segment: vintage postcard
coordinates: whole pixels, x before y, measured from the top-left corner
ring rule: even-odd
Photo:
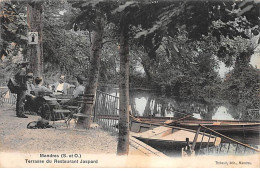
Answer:
[[[0,0],[0,154],[0,168],[260,168],[260,19],[260,0],[158,0],[33,0]]]

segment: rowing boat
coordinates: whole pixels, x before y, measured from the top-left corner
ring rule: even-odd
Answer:
[[[170,125],[174,125],[186,128],[195,130],[198,129],[199,125],[203,125],[216,131],[220,133],[227,134],[233,133],[234,134],[239,134],[241,133],[245,135],[252,134],[259,134],[260,128],[260,123],[258,122],[242,122],[236,121],[238,122],[222,121],[213,121],[209,122],[205,121],[181,121],[183,122],[168,124]]]
[[[177,126],[189,129],[196,130],[198,129],[199,125],[203,125],[216,131],[223,134],[227,133],[231,133],[238,134],[236,133],[251,134],[259,134],[260,132],[260,121],[246,121],[226,120],[212,120],[192,119],[184,119],[164,118],[159,118],[153,117],[155,118],[135,117],[137,118],[141,121],[154,123],[169,124],[167,125]]]
[[[137,119],[130,119],[130,126],[131,136],[132,136],[155,148],[160,151],[167,152],[179,153],[183,150],[182,149],[188,146],[190,147],[194,140],[196,133],[196,131],[184,128],[173,126],[162,125],[158,124],[154,124],[147,122],[143,122]],[[194,151],[198,147],[205,148],[203,147],[218,146],[221,142],[221,138],[216,136],[212,135],[206,133],[204,134],[200,132],[198,135],[197,140],[195,141],[197,145],[196,145]]]
[[[197,130],[201,124],[211,129],[220,133],[228,136],[244,143],[251,144],[251,143],[256,144],[260,144],[260,121],[246,121],[224,120],[214,120],[188,119],[182,119],[184,120],[177,119],[173,119],[165,118],[167,119],[159,118],[137,118],[141,121],[144,122],[162,124],[166,124],[171,126],[175,126],[189,129],[193,130]],[[203,132],[206,130],[203,128],[201,128],[201,131]]]

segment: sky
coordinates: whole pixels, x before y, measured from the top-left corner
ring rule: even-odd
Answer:
[[[250,63],[253,67],[257,67],[257,69],[260,69],[260,53],[254,53],[256,54],[252,55]],[[260,49],[259,47],[258,49]]]
[[[255,49],[255,53],[251,56],[250,64],[255,68],[260,69],[260,45],[257,45],[259,46]],[[219,69],[217,70],[221,78],[224,79],[225,75],[226,74],[234,68],[232,67],[226,67],[224,63],[220,61],[219,62]]]

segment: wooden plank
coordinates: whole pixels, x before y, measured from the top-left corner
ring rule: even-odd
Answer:
[[[71,109],[78,109],[78,106],[66,106],[66,108]]]
[[[57,99],[52,97],[47,96],[43,96],[43,99],[47,101],[57,101]]]
[[[70,113],[70,110],[64,110],[56,109],[54,110],[53,111],[53,112],[58,113]]]
[[[195,138],[196,133],[184,130],[182,130],[174,129],[162,126],[161,126],[154,128],[141,133],[135,133],[131,134],[135,137],[138,137],[146,139],[157,140],[165,141],[180,142],[185,142],[187,137],[188,138],[191,140]],[[210,145],[211,143],[211,146],[214,141],[215,136],[212,135],[211,138]],[[198,139],[201,139],[203,135],[199,134],[198,134]],[[205,143],[209,142],[206,139],[202,141]],[[209,137],[208,135],[207,137]]]
[[[135,134],[137,135],[139,134],[139,137],[146,138],[161,138],[172,133],[172,129],[170,128],[165,127],[161,126],[141,133]]]
[[[135,154],[137,153],[142,154],[148,156],[167,157],[168,159],[168,156],[167,156],[161,152],[155,149],[148,145],[137,139],[132,136],[131,137],[131,132],[130,134],[130,145],[136,150],[131,151],[130,149],[130,153]]]
[[[89,116],[82,113],[76,113],[78,114],[73,114],[73,116],[78,117],[88,118]],[[92,115],[91,117],[93,117]]]

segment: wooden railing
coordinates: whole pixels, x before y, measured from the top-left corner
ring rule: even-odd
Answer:
[[[16,103],[16,99],[17,95],[10,92],[8,88],[9,87],[0,87],[0,105],[3,106],[4,104],[5,103],[14,104]]]
[[[119,113],[119,97],[117,97],[101,91],[97,91],[96,96],[94,111],[94,114],[93,121],[96,122],[104,128],[104,129],[116,134],[118,133],[118,128],[117,128]]]

